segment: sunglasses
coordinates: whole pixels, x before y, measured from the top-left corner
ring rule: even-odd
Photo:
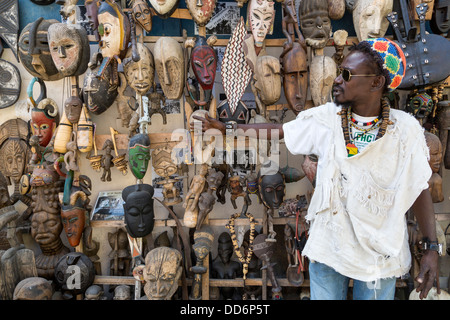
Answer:
[[[341,75],[344,81],[348,82],[350,81],[352,77],[364,77],[377,76],[377,74],[367,74],[357,75],[353,75],[350,70],[340,67],[338,69],[338,76]]]

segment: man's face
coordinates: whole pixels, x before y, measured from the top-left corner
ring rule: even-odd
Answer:
[[[341,73],[335,78],[332,91],[334,102],[340,105],[352,105],[358,103],[364,103],[367,99],[367,95],[372,87],[372,83],[375,77],[351,77],[350,81],[347,82],[343,80]],[[374,66],[362,52],[352,52],[346,56],[340,67],[344,69],[348,69],[352,75],[372,74],[376,73]]]

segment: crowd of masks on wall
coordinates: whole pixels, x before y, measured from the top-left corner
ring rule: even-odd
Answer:
[[[209,271],[211,279],[260,278],[263,268],[271,282],[269,299],[284,299],[276,270],[277,243],[289,261],[285,274],[290,286],[300,287],[307,275],[307,265],[301,256],[301,247],[307,237],[307,230],[287,225],[277,234],[270,222],[273,215],[300,216],[309,203],[304,197],[284,202],[286,184],[305,178],[314,186],[316,157],[305,155],[301,171],[287,165],[268,175],[252,169],[245,177],[234,174],[232,164],[212,162],[215,145],[205,143],[186,149],[181,161],[175,161],[169,144],[152,147],[148,128],[152,117],[162,117],[163,125],[167,123],[166,114],[161,107],[168,100],[185,99],[186,129],[195,121],[193,115],[208,115],[226,123],[267,123],[284,121],[268,110],[285,95],[284,112],[297,113],[332,100],[332,86],[348,45],[348,30],[332,30],[332,20],[339,20],[350,11],[357,40],[384,36],[388,28],[393,28],[391,37],[403,50],[407,61],[404,80],[398,89],[387,96],[393,108],[401,109],[414,115],[424,127],[430,151],[433,175],[429,183],[434,202],[443,202],[441,168],[450,169],[450,110],[445,92],[445,81],[450,72],[446,54],[450,49],[448,34],[448,1],[390,0],[302,0],[299,4],[292,0],[237,0],[239,8],[247,6],[247,16],[241,16],[226,45],[220,70],[225,99],[220,101],[213,95],[218,61],[215,35],[177,38],[162,36],[155,41],[151,51],[143,36],[152,30],[152,16],[167,19],[178,9],[179,1],[133,0],[129,1],[83,0],[93,33],[89,35],[74,17],[77,0],[56,0],[62,21],[40,17],[19,30],[19,0],[2,0],[0,6],[0,36],[32,79],[29,83],[23,83],[18,68],[12,63],[0,58],[0,108],[14,108],[23,86],[26,90],[31,121],[11,119],[0,124],[0,228],[7,248],[0,251],[0,299],[74,299],[81,295],[86,299],[168,299],[202,300],[202,275]],[[103,183],[112,183],[111,170],[134,175],[137,183],[122,187],[125,227],[107,235],[109,244],[93,241],[90,223],[92,182],[77,162],[84,156]],[[142,284],[143,294],[136,297],[129,285],[114,285],[109,296],[93,279],[102,273],[97,254],[100,245],[111,249],[109,275],[131,277]],[[91,115],[100,116],[115,103],[123,126],[127,129],[127,150],[119,151],[116,139],[117,131],[112,126],[109,138],[96,139],[96,126]],[[154,205],[156,201],[167,209],[176,229],[171,242],[164,233],[151,246],[135,255],[133,248],[154,230]],[[261,286],[209,287],[210,299],[261,299]],[[227,231],[218,235],[205,221],[216,203],[225,203],[226,192],[237,212],[228,218]],[[186,0],[187,10],[197,27],[205,27],[214,13],[216,0]],[[183,198],[173,176],[181,165],[192,162],[197,150],[207,155],[192,177]],[[70,82],[70,95],[61,106],[47,96],[47,84],[62,79]],[[263,204],[269,224],[268,233],[256,232],[256,219],[249,211],[254,200]],[[154,197],[154,186],[141,182],[150,165],[162,179],[163,198]],[[279,56],[268,55],[265,43],[275,28],[284,34]],[[32,238],[40,248],[38,255],[24,245],[19,233],[28,226]],[[248,86],[254,95],[256,108],[249,108],[241,99]],[[235,219],[245,219],[250,227],[245,234],[236,234]],[[216,236],[219,258],[204,264]],[[70,278],[75,267],[82,275],[76,287]],[[36,6],[50,6],[55,0],[29,0]],[[193,129],[188,137],[194,145],[200,133]],[[182,206],[184,214],[181,218],[173,212],[173,206]],[[283,12],[279,25],[274,24],[276,9]],[[20,200],[27,208],[19,212],[14,205]],[[244,199],[242,208],[238,208],[236,199]],[[132,88],[133,94],[124,94],[126,88]],[[68,242],[60,240],[63,232]],[[161,90],[157,90],[156,73]]]

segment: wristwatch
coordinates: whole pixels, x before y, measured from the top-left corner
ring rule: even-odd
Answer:
[[[237,128],[237,123],[235,122],[226,122],[225,125],[226,134],[232,136],[234,136],[234,132]]]
[[[418,243],[422,245],[422,249],[423,251],[428,250],[437,251],[440,256],[442,255],[442,244],[441,244],[436,241],[431,241],[427,238],[424,238]]]

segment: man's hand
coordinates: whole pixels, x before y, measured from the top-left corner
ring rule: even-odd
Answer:
[[[435,280],[438,275],[438,259],[439,255],[436,251],[426,250],[423,255],[420,262],[420,268],[419,273],[415,280],[420,284],[416,289],[416,292],[420,292],[419,298],[422,299],[427,297],[429,291],[433,286]],[[440,294],[440,289],[438,285],[438,289],[437,293]]]
[[[225,134],[225,124],[222,122],[213,118],[212,118],[207,114],[205,114],[205,118],[198,116],[193,115],[193,118],[202,122],[202,132],[206,131],[210,129],[215,129],[219,130],[222,134]],[[192,122],[190,126],[191,130],[194,130],[194,122]],[[197,123],[196,126],[198,125]]]

